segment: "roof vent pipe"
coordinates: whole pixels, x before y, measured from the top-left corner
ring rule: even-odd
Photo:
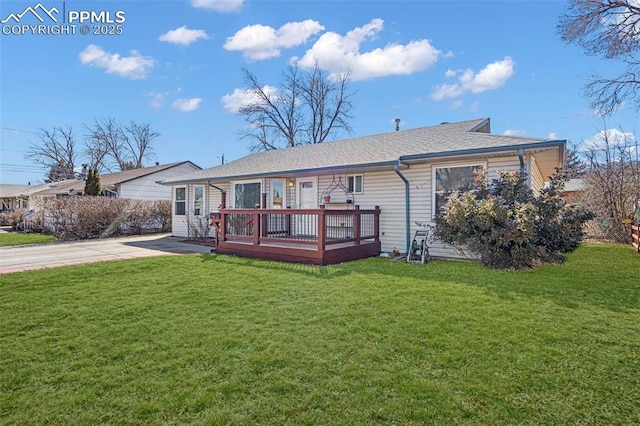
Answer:
[[[394,130],[399,131],[400,129],[400,123],[401,119],[399,118],[397,118],[395,119],[396,129]]]

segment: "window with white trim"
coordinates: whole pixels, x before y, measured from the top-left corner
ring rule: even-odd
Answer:
[[[194,216],[200,216],[204,214],[204,186],[198,185],[193,187],[193,212]]]
[[[186,187],[176,187],[174,197],[174,214],[178,216],[186,214]]]
[[[257,205],[260,206],[261,202],[261,181],[247,181],[245,182],[233,182],[232,184],[234,196],[233,200],[234,202],[233,208],[253,208]]]
[[[357,175],[347,175],[347,187],[348,191],[352,193],[359,194],[363,193],[363,177],[362,173]]]
[[[433,188],[434,210],[434,216],[441,212],[451,194],[458,191],[462,192],[474,189],[473,183],[476,173],[483,170],[483,166],[478,164],[471,164],[473,165],[434,167],[434,183]]]

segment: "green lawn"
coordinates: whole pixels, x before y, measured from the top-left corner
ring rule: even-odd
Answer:
[[[338,425],[369,424],[640,424],[640,256],[628,246],[587,245],[571,255],[566,263],[522,272],[490,271],[477,264],[437,261],[424,265],[397,263],[379,257],[331,267],[311,267],[212,255],[168,256],[0,275],[0,424],[315,424]]]
[[[0,246],[14,246],[30,244],[43,243],[57,241],[57,237],[35,233],[9,232],[7,233],[0,233]]]

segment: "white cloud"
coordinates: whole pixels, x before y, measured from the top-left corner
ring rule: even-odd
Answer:
[[[105,69],[107,73],[114,74],[131,79],[142,79],[146,77],[155,64],[154,58],[141,56],[139,52],[135,50],[130,51],[131,56],[123,57],[116,53],[114,54],[108,53],[98,46],[91,44],[84,49],[79,55],[80,59],[83,64]]]
[[[503,135],[508,136],[522,136],[526,133],[525,132],[521,130],[512,129],[508,129],[503,132]]]
[[[623,132],[617,129],[606,129],[608,130],[603,130],[591,137],[586,139],[583,144],[583,148],[587,150],[594,149],[601,149],[606,147],[607,139],[610,147],[615,145],[623,147],[631,145],[628,142],[636,140],[633,132]],[[633,152],[633,147],[631,146],[632,150]]]
[[[277,30],[272,27],[258,24],[246,26],[238,31],[232,36],[228,37],[223,47],[227,50],[232,51],[241,51],[244,57],[250,60],[263,60],[280,56],[280,49],[293,47],[304,43],[313,35],[325,29],[319,22],[311,20],[307,20],[299,22],[290,22],[283,25]]]
[[[203,100],[202,98],[181,98],[174,101],[172,105],[174,108],[179,110],[183,112],[190,112],[195,110],[199,108],[200,104]]]
[[[552,132],[550,133],[549,133],[547,138],[553,140],[557,140],[558,138],[558,137],[557,133],[553,132]]]
[[[238,10],[242,7],[244,0],[192,0],[191,3],[193,7],[199,8],[210,9],[219,12],[232,12]]]
[[[329,70],[334,77],[348,70],[353,80],[361,80],[392,75],[406,75],[423,70],[434,64],[441,52],[433,47],[428,40],[414,40],[405,45],[394,43],[388,44],[382,48],[377,48],[367,52],[360,52],[360,47],[363,42],[371,40],[383,29],[384,23],[383,19],[375,19],[361,27],[357,27],[343,35],[333,32],[324,32],[302,58],[294,58],[295,62],[300,66],[307,68],[313,67],[316,61],[321,68]]]
[[[208,39],[208,35],[204,30],[200,30],[188,29],[186,25],[173,30],[171,30],[164,34],[159,37],[159,40],[183,46],[187,46],[193,43],[199,39]]]
[[[241,108],[258,102],[260,100],[257,94],[253,90],[241,89],[236,89],[230,94],[226,94],[221,99],[225,109],[233,113],[238,113]],[[277,93],[277,89],[271,86],[265,85],[262,89],[263,92],[269,96],[275,96]]]
[[[448,98],[454,98],[462,95],[468,92],[475,93],[480,93],[489,90],[495,89],[501,86],[513,75],[515,62],[509,57],[505,57],[503,60],[494,62],[488,65],[477,73],[470,69],[462,71],[456,71],[448,70],[445,75],[448,78],[458,76],[458,82],[450,84],[442,84],[436,87],[431,96],[433,100],[439,101]]]

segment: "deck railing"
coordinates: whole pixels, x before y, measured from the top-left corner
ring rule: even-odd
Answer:
[[[360,209],[357,205],[352,209],[259,209],[220,209],[219,218],[213,221],[218,231],[216,244],[231,242],[244,242],[257,246],[265,244],[310,245],[316,245],[318,251],[324,251],[328,246],[336,244],[351,243],[357,245],[364,241],[379,241],[379,225],[380,209],[377,205],[374,209]]]

